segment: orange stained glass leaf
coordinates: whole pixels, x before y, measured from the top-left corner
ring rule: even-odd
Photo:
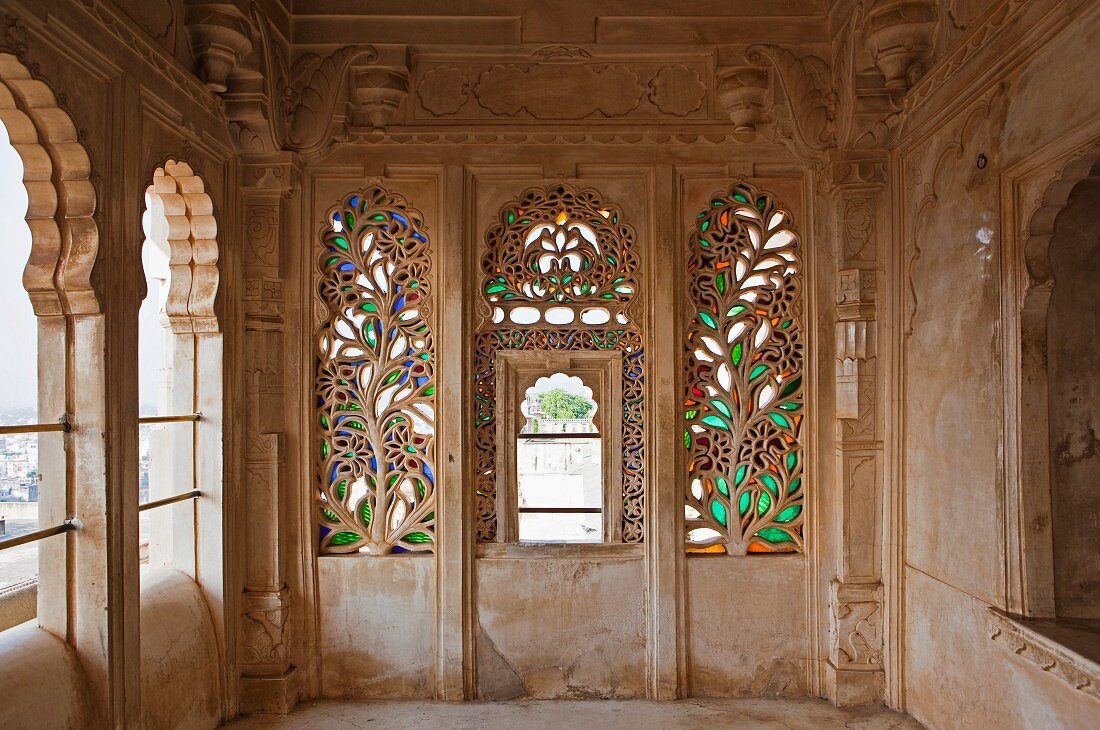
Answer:
[[[688,546],[686,552],[693,554],[723,554],[726,552],[724,546],[720,544],[703,547],[698,547]]]
[[[760,553],[769,553],[778,552],[774,549],[757,543],[752,543],[747,547],[747,552]]]
[[[721,261],[716,264],[716,268],[718,269],[722,269],[727,268],[731,265],[729,261]]]
[[[728,211],[721,213],[720,221],[723,226],[728,225],[729,216]]]

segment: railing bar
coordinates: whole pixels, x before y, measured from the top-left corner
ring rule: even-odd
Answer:
[[[565,438],[566,439],[580,439],[599,440],[602,436],[597,433],[562,433],[558,434],[552,433],[522,433],[517,435],[517,438],[523,440],[532,440],[536,439],[549,440]]]
[[[40,423],[21,425],[12,425],[0,426],[0,435],[9,434],[27,433],[48,432],[67,432],[71,430],[71,425],[66,421],[62,421],[57,423]]]
[[[180,422],[196,422],[202,419],[202,413],[193,413],[195,414],[156,416],[151,416],[139,417],[138,422],[142,424]]]
[[[187,492],[138,505],[138,511],[141,512],[163,506],[198,498],[202,496],[200,489]]]
[[[56,535],[72,531],[76,529],[76,523],[71,519],[69,519],[59,525],[43,529],[20,536],[0,541],[0,551],[20,546],[32,542]]]
[[[602,508],[554,508],[548,507],[544,508],[534,507],[523,507],[519,508],[519,513],[546,513],[550,514],[561,513],[565,514],[570,513],[597,514],[602,513]]]

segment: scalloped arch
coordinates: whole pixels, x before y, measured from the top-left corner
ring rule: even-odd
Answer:
[[[206,192],[204,183],[189,164],[170,159],[154,171],[152,184],[145,190],[150,214],[163,216],[166,222],[169,265],[168,290],[164,306],[172,331],[179,333],[218,332],[219,326],[214,306],[219,283],[217,228],[212,199]]]
[[[44,82],[32,78],[30,71],[13,55],[0,52],[0,117],[8,131],[11,143],[23,161],[24,181],[28,194],[27,222],[32,234],[32,250],[22,278],[36,315],[91,314],[100,312],[100,304],[92,286],[91,277],[99,246],[99,232],[94,217],[97,199],[90,179],[91,164],[71,117],[59,107],[54,93]]]
[[[1068,204],[1070,195],[1078,184],[1086,179],[1100,177],[1100,141],[1094,141],[1084,151],[1074,155],[1065,165],[1056,179],[1046,186],[1040,207],[1032,214],[1029,222],[1028,235],[1023,247],[1024,262],[1031,280],[1028,286],[1028,291],[1053,285],[1049,256],[1050,246],[1054,236],[1057,217]]]

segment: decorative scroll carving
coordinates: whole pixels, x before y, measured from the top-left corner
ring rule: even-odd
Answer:
[[[551,187],[529,189],[501,209],[499,221],[487,232],[481,293],[487,306],[475,343],[475,480],[479,540],[494,540],[497,535],[496,494],[496,354],[502,350],[618,350],[623,352],[622,486],[623,542],[641,542],[644,538],[644,387],[645,369],[644,342],[641,330],[630,317],[630,306],[637,293],[638,256],[634,249],[635,231],[623,221],[621,210],[592,189],[579,189],[563,183]],[[516,328],[517,320],[537,325]]]
[[[241,639],[243,673],[247,676],[281,676],[290,665],[285,635],[290,611],[289,590],[284,588],[278,591],[266,591],[246,590],[243,597]]]
[[[96,222],[96,195],[91,180],[91,164],[70,116],[58,106],[53,92],[43,83],[32,78],[28,69],[13,55],[0,52],[0,118],[8,131],[10,140],[23,162],[23,179],[28,197],[27,222],[32,234],[31,252],[24,271],[23,281],[36,315],[91,314],[101,310],[91,283],[91,272],[98,252],[99,234]],[[23,42],[25,31],[11,16],[7,16],[7,44],[18,48]]]
[[[689,240],[688,264],[691,320],[688,326],[685,353],[686,392],[684,419],[684,444],[689,454],[686,527],[689,549],[723,548],[730,553],[800,551],[803,544],[803,457],[800,440],[803,404],[799,239],[788,214],[771,196],[743,183],[715,196],[699,214]]]
[[[240,62],[241,58],[251,52],[251,29],[246,19],[231,5],[209,4],[188,6],[185,16],[185,22],[192,46],[192,50],[199,65],[198,76],[212,92],[219,93],[227,90],[226,80],[228,76]]]
[[[213,214],[213,202],[205,190],[203,181],[187,163],[170,160],[154,172],[153,181],[146,194],[150,215],[166,217],[169,276],[164,310],[173,332],[217,332],[218,326],[214,305],[219,282],[217,224]]]
[[[850,670],[881,671],[883,658],[882,583],[844,583],[834,580],[831,585],[833,605],[830,630],[833,637],[830,661],[835,668]]]
[[[434,549],[435,499],[435,396],[431,250],[422,215],[399,196],[376,186],[350,195],[329,211],[321,238],[319,296],[326,317],[317,335],[318,355],[315,386],[320,443],[318,516],[321,527],[321,551],[328,553],[366,552],[373,555]]]
[[[836,143],[836,99],[830,66],[824,59],[813,55],[798,56],[784,48],[772,45],[755,45],[748,48],[747,59],[754,64],[772,63],[777,70],[779,79],[791,109],[793,126],[800,144],[809,151],[820,152]]]
[[[742,66],[723,69],[719,72],[718,98],[724,106],[730,118],[734,122],[736,131],[743,132],[755,132],[764,112],[765,97],[768,91],[769,74],[767,68],[756,66]]]
[[[994,608],[988,608],[990,638],[994,641],[1005,644],[1012,652],[1062,680],[1075,689],[1100,699],[1100,664],[1067,649],[1041,633],[1037,626],[1044,622],[1019,619]]]
[[[936,28],[937,13],[935,0],[876,0],[867,13],[865,34],[869,51],[875,62],[886,78],[886,89],[906,89],[911,87],[923,72],[932,50],[932,38]]]

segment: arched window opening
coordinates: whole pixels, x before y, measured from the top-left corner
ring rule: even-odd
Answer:
[[[600,529],[584,539],[636,543],[644,541],[645,459],[644,416],[645,351],[641,324],[637,315],[639,259],[633,228],[625,222],[621,208],[605,200],[597,190],[560,183],[547,187],[532,187],[502,206],[496,223],[486,232],[478,293],[486,306],[475,340],[475,485],[479,540],[508,542],[529,538],[520,524],[534,525],[537,521],[518,515],[514,439],[519,430],[512,430],[524,394],[515,390],[511,378],[544,377],[572,359],[600,368],[612,359],[619,370],[603,386],[620,394],[601,402],[607,427],[600,427],[604,499]],[[599,367],[585,360],[587,354],[598,355]],[[616,464],[613,477],[606,476],[611,463]]]
[[[803,500],[803,459],[800,436],[803,414],[803,389],[798,238],[787,213],[770,196],[747,185],[738,185],[716,196],[698,213],[689,243],[687,271],[690,279],[685,358],[684,444],[689,456],[685,512],[689,552],[786,552],[802,550]]]
[[[26,220],[28,194],[23,182],[24,167],[18,153],[11,143],[6,127],[0,121],[0,229],[5,232],[4,255],[0,257],[0,319],[3,323],[4,353],[0,360],[0,423],[5,429],[0,435],[0,540],[19,538],[39,530],[39,448],[43,442],[60,439],[59,434],[25,431],[40,421],[38,402],[38,324],[29,296],[22,283],[23,272],[31,252],[31,232]],[[30,593],[18,616],[22,621],[34,615],[33,591],[39,572],[39,542],[35,541],[0,552],[0,600],[21,593]]]
[[[603,534],[604,475],[602,462],[603,439],[594,420],[598,406],[589,387],[578,377],[572,377],[560,372],[539,379],[525,391],[521,407],[524,424],[517,437],[516,448],[519,525],[519,540],[527,541],[600,542]]]
[[[1048,437],[1054,572],[1054,605],[1057,618],[1089,622],[1093,634],[1100,628],[1100,495],[1100,382],[1100,342],[1094,333],[1100,332],[1100,229],[1095,212],[1100,209],[1100,176],[1094,176],[1077,183],[1065,208],[1059,213],[1050,247],[1050,268],[1054,279],[1048,308],[1046,341]]]
[[[217,287],[217,229],[210,200],[201,181],[188,164],[171,161],[155,171],[152,183],[146,191],[142,224],[144,236],[141,253],[146,290],[138,314],[139,466],[139,532],[143,563],[174,567],[194,575],[196,562],[196,498],[220,492],[221,470],[220,463],[221,349],[213,303]]]
[[[322,552],[383,555],[395,552],[435,551],[436,482],[435,451],[436,409],[433,278],[429,241],[423,216],[401,197],[377,186],[349,196],[329,211],[320,240],[318,296],[325,314],[317,334],[316,415],[319,432],[318,514]]]

